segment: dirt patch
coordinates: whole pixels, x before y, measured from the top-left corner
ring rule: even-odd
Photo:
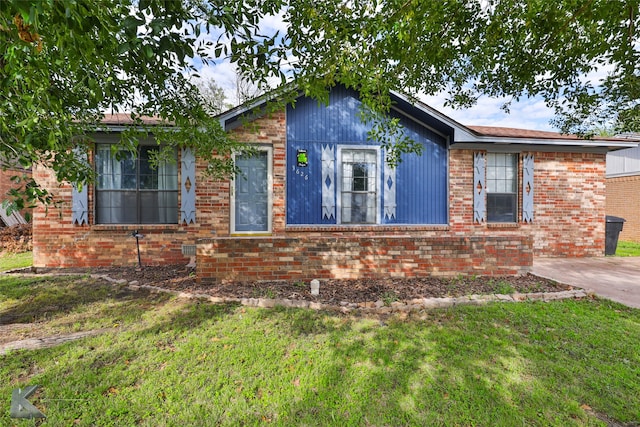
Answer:
[[[402,279],[391,278],[381,279],[337,280],[338,279],[320,280],[320,296],[311,296],[309,283],[292,281],[262,282],[241,281],[225,284],[201,285],[196,282],[195,271],[182,265],[166,265],[164,266],[147,266],[140,269],[133,267],[120,267],[81,269],[38,269],[34,271],[39,274],[91,274],[106,275],[113,279],[135,282],[141,285],[150,285],[172,290],[196,293],[219,297],[252,298],[275,298],[313,301],[328,304],[346,301],[355,303],[381,300],[388,303],[418,298],[457,297],[474,294],[501,294],[566,291],[573,288],[553,281],[529,274],[524,276],[511,277],[460,276],[453,278],[443,278],[429,277]]]

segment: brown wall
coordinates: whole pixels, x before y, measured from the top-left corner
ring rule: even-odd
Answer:
[[[625,219],[622,231],[619,236],[620,240],[640,242],[640,175],[610,178],[606,179],[606,211],[607,215],[617,216]]]

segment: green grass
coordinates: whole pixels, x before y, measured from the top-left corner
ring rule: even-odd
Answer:
[[[616,256],[628,257],[629,256],[640,256],[640,243],[627,241],[619,241],[616,250]]]
[[[4,253],[0,255],[0,271],[6,271],[18,268],[28,267],[33,264],[33,257],[32,252],[25,252],[21,253]]]
[[[32,279],[0,278],[0,325],[12,322],[38,322],[33,334],[115,326],[111,332],[48,349],[15,351],[0,357],[0,408],[9,408],[12,389],[38,383],[40,389],[29,400],[47,415],[47,419],[29,424],[8,418],[8,410],[0,410],[0,425],[156,426],[217,425],[397,426],[404,425],[454,426],[607,426],[601,418],[637,426],[640,421],[640,311],[602,300],[564,301],[545,303],[498,303],[485,306],[461,306],[400,317],[381,319],[296,309],[263,309],[183,300],[145,292],[132,293],[87,279]]]

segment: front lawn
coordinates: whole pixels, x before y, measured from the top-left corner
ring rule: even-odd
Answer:
[[[547,303],[497,303],[485,306],[462,306],[388,318],[354,316],[300,309],[259,309],[230,304],[217,305],[114,287],[86,277],[73,279],[0,278],[0,345],[10,340],[102,328],[108,329],[103,334],[47,349],[14,351],[0,356],[0,415],[0,425],[24,425],[8,416],[12,389],[38,383],[41,387],[29,400],[48,416],[32,425],[63,426],[148,426],[235,425],[390,426],[413,425],[446,426],[607,426],[607,420],[636,426],[640,421],[640,311],[602,300],[569,300]]]
[[[616,250],[616,256],[628,257],[629,256],[640,256],[640,243],[627,241],[619,241]]]
[[[0,272],[5,271],[31,266],[33,263],[33,255],[30,251],[28,252],[14,253],[6,252],[0,254]]]

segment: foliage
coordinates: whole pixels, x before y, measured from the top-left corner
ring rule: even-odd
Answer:
[[[640,361],[636,346],[640,335],[640,311],[610,302],[595,300],[465,306],[423,312],[407,317],[374,318],[298,309],[262,309],[171,298],[163,294],[135,291],[86,278],[0,278],[0,319],[15,319],[14,329],[6,330],[15,340],[107,328],[101,335],[48,349],[15,351],[0,356],[0,404],[8,408],[12,389],[38,383],[40,391],[29,400],[47,415],[46,425],[265,425],[468,425],[597,426],[607,419],[610,425],[637,425],[640,408]],[[1,425],[13,425],[7,410],[0,413]]]
[[[39,163],[53,168],[59,180],[87,183],[93,172],[81,154],[91,146],[90,133],[98,127],[104,111],[129,112],[137,128],[122,135],[122,145],[132,151],[138,135],[153,131],[159,141],[173,147],[194,144],[197,156],[209,160],[212,172],[231,173],[230,153],[243,147],[226,136],[189,77],[197,75],[197,67],[227,58],[237,66],[242,80],[265,89],[274,78],[282,83],[295,79],[295,85],[284,85],[271,97],[281,102],[291,101],[300,91],[326,102],[328,88],[339,83],[358,90],[365,105],[364,119],[373,119],[376,125],[372,133],[389,152],[388,160],[395,164],[405,152],[419,152],[421,148],[405,137],[397,121],[383,119],[392,106],[388,90],[403,90],[411,96],[447,92],[451,106],[471,106],[481,95],[512,98],[540,95],[559,113],[557,122],[564,131],[584,132],[616,124],[616,131],[640,130],[640,100],[639,50],[640,0],[537,1],[499,0],[361,0],[346,2],[340,0],[186,1],[113,0],[103,1],[7,0],[0,3],[0,153],[4,159],[28,168]],[[276,15],[287,24],[286,34],[262,34],[261,22]],[[26,185],[14,196],[25,195],[27,200],[48,200],[49,195],[36,185]],[[139,119],[147,115],[158,116],[172,128],[145,126]],[[601,71],[611,70],[600,82],[593,83],[588,78]]]
[[[288,9],[289,19],[297,24],[291,26],[290,43],[302,69],[323,70],[314,74],[328,83],[339,81],[361,88],[370,105],[377,105],[390,88],[406,90],[413,94],[421,93],[434,94],[448,90],[448,102],[454,106],[470,106],[482,95],[516,99],[540,94],[559,113],[558,120],[564,131],[586,132],[599,125],[615,122],[621,131],[638,131],[640,127],[640,75],[638,69],[640,57],[640,4],[638,0],[542,1],[493,0],[487,1],[450,0],[433,2],[406,0],[339,2],[326,0]],[[592,83],[586,77],[609,70],[602,82]]]
[[[220,87],[214,79],[208,79],[206,80],[201,80],[195,83],[202,97],[206,111],[210,114],[216,115],[233,106],[227,102],[223,88]]]

